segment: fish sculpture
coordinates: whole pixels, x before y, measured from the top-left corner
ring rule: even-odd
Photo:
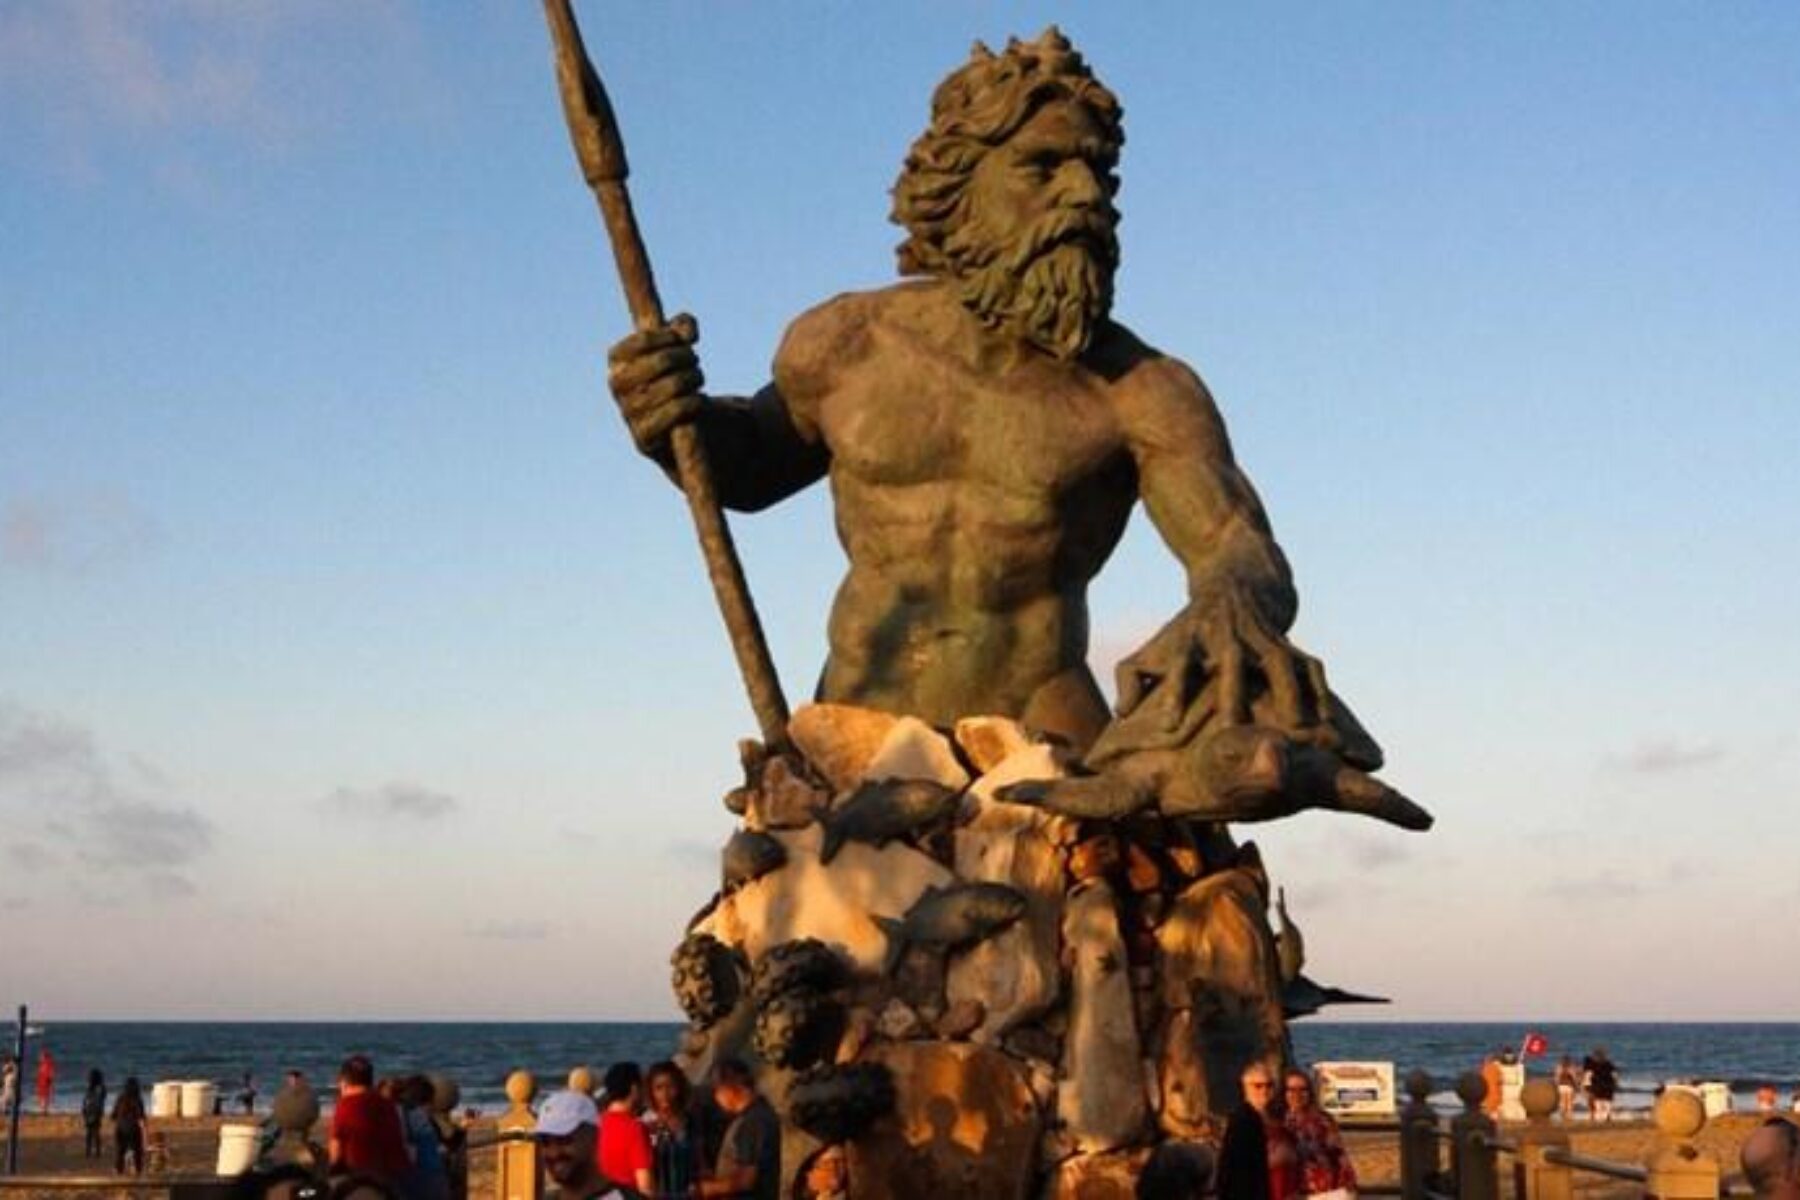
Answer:
[[[1277,888],[1276,910],[1279,926],[1275,933],[1280,975],[1285,986],[1300,977],[1305,960],[1304,936],[1290,916],[1286,905],[1284,888]]]
[[[1285,1020],[1293,1020],[1316,1014],[1326,1006],[1336,1004],[1386,1004],[1392,1002],[1387,998],[1353,993],[1334,986],[1318,984],[1302,973],[1283,984],[1281,1003]]]
[[[823,836],[820,852],[820,863],[829,863],[847,841],[857,841],[880,847],[893,840],[905,838],[942,820],[954,813],[959,793],[932,781],[888,779],[863,783],[836,808],[822,816]]]
[[[1122,818],[1155,806],[1165,815],[1217,822],[1256,822],[1273,820],[1313,808],[1363,814],[1411,830],[1427,830],[1434,820],[1427,811],[1325,746],[1297,739],[1264,725],[1233,725],[1202,730],[1189,744],[1169,749],[1145,749],[1117,757],[1099,774],[1062,779],[1021,782],[999,789],[1000,800],[1031,804],[1077,819],[1106,820]]]
[[[787,860],[786,849],[780,841],[765,833],[739,828],[729,839],[722,851],[722,885],[725,892],[730,892],[784,865]]]
[[[984,882],[928,888],[901,918],[874,916],[874,920],[889,940],[883,972],[891,975],[909,945],[925,945],[949,951],[991,936],[1019,919],[1027,909],[1026,897],[1014,888],[1000,883]]]

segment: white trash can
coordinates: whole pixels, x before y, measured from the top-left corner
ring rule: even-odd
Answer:
[[[150,1114],[151,1118],[171,1118],[180,1116],[181,1083],[173,1081],[161,1081],[153,1084],[151,1091]]]
[[[180,1115],[187,1118],[203,1117],[212,1115],[217,1091],[216,1085],[206,1081],[187,1081],[180,1084]]]
[[[255,1163],[259,1140],[259,1126],[248,1124],[223,1124],[219,1131],[219,1146],[216,1167],[216,1175],[230,1177],[247,1173]]]

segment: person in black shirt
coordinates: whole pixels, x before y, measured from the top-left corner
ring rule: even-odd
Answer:
[[[1609,1121],[1618,1087],[1618,1068],[1609,1058],[1605,1047],[1598,1047],[1583,1061],[1590,1119],[1597,1121]]]

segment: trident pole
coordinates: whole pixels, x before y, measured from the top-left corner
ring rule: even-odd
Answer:
[[[616,119],[600,78],[586,53],[569,0],[543,0],[552,36],[560,95],[576,155],[602,215],[633,324],[640,332],[664,325],[663,308],[626,185],[628,166]],[[765,744],[772,749],[785,745],[788,708],[727,522],[718,500],[705,450],[693,425],[680,425],[672,432],[671,443],[678,482],[686,498],[710,580]]]

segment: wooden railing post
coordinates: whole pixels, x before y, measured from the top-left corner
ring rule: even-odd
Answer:
[[[496,1200],[542,1200],[542,1183],[535,1140],[526,1139],[502,1140],[496,1149]],[[528,1105],[536,1093],[536,1082],[530,1072],[514,1071],[506,1081],[505,1090],[511,1107],[497,1120],[497,1129],[502,1134],[532,1131],[536,1121]]]
[[[1567,1165],[1550,1161],[1546,1156],[1550,1150],[1569,1151],[1570,1137],[1566,1130],[1552,1124],[1551,1117],[1559,1109],[1556,1085],[1547,1078],[1528,1079],[1521,1090],[1519,1099],[1526,1115],[1526,1126],[1518,1135],[1519,1148],[1515,1161],[1515,1195],[1521,1200],[1573,1200],[1573,1173]]]
[[[1493,1143],[1497,1135],[1496,1123],[1482,1111],[1481,1105],[1486,1092],[1486,1085],[1480,1073],[1471,1071],[1459,1077],[1456,1092],[1464,1105],[1464,1111],[1452,1120],[1452,1168],[1459,1200],[1498,1200],[1499,1189],[1496,1166],[1497,1152]]]
[[[1721,1167],[1715,1156],[1696,1146],[1692,1140],[1707,1124],[1707,1115],[1701,1098],[1689,1091],[1665,1090],[1655,1103],[1652,1116],[1658,1130],[1657,1141],[1645,1164],[1646,1170],[1645,1194],[1651,1200],[1717,1200],[1721,1193]]]
[[[1400,1114],[1400,1173],[1402,1200],[1423,1200],[1441,1170],[1441,1159],[1437,1134],[1438,1119],[1428,1100],[1433,1084],[1427,1072],[1416,1069],[1407,1075],[1404,1084],[1408,1099]]]

